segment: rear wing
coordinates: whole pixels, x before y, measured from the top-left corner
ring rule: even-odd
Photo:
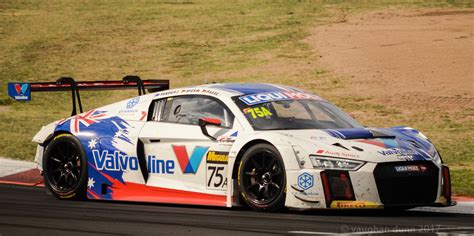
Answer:
[[[138,96],[145,94],[147,89],[150,92],[155,92],[169,89],[169,80],[143,80],[139,77],[130,75],[125,77],[120,81],[76,81],[70,77],[61,77],[55,82],[44,82],[22,83],[8,83],[8,92],[9,96],[18,101],[31,101],[31,92],[48,92],[71,91],[72,101],[72,117],[78,113],[76,109],[77,105],[81,114],[83,111],[79,91],[106,90],[117,90],[138,89]]]

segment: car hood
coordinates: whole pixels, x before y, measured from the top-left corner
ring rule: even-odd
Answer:
[[[290,139],[290,143],[298,148],[302,148],[307,155],[313,155],[351,159],[377,163],[382,162],[405,161],[413,161],[432,160],[438,158],[438,153],[433,145],[423,134],[416,130],[408,127],[393,127],[388,129],[382,128],[361,128],[339,129],[311,130],[294,130],[276,131],[281,135],[285,135]]]

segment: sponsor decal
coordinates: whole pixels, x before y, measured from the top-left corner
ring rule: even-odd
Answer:
[[[217,140],[220,145],[231,146],[235,141],[238,135],[238,131],[234,131],[230,136],[225,135],[221,136],[218,137]]]
[[[340,201],[336,200],[331,202],[330,208],[382,208],[382,206],[374,202],[364,201]]]
[[[127,102],[126,108],[129,109],[130,109],[134,107],[139,103],[140,97],[136,97],[131,99]]]
[[[227,186],[227,166],[229,155],[228,157],[228,152],[209,151],[206,157],[206,170],[207,181],[206,183],[207,189],[220,190],[225,190]]]
[[[403,149],[393,148],[394,149],[390,149],[378,151],[379,154],[386,156],[396,157],[401,158],[411,158],[415,155],[419,155],[418,154],[416,151],[412,150],[407,150]]]
[[[175,162],[172,160],[164,160],[158,159],[153,155],[149,155],[147,158],[147,168],[149,173],[166,174],[174,174]]]
[[[203,89],[202,90],[200,93],[206,94],[210,94],[216,96],[220,95],[219,94],[219,92],[213,90]]]
[[[28,83],[8,83],[8,93],[10,97],[18,101],[30,101],[31,99],[31,85]]]
[[[100,153],[99,150],[92,150],[93,157],[95,165],[98,170],[118,171],[131,170],[138,170],[139,166],[137,157],[129,156],[120,154],[120,151],[114,151],[113,153],[109,153],[108,150],[104,150]]]
[[[421,164],[419,166],[421,172],[424,173],[427,169],[427,167],[425,165]]]
[[[420,169],[418,165],[411,165],[409,166],[395,166],[395,170],[398,172],[420,172]]]
[[[227,165],[219,164],[208,164],[207,167],[207,189],[220,190],[225,190],[227,186]]]
[[[140,97],[136,97],[129,100],[126,105],[126,108],[118,111],[119,114],[122,115],[134,115],[140,111],[136,109],[133,109],[138,103],[139,105]]]
[[[215,163],[226,164],[228,161],[228,152],[227,152],[209,151],[207,154],[206,158],[206,162],[209,163]]]
[[[156,93],[155,97],[163,96],[172,95],[178,94],[178,91],[176,90],[167,90],[165,91]]]
[[[239,99],[243,102],[248,105],[252,105],[269,102],[275,101],[288,100],[298,100],[303,99],[318,100],[322,100],[320,97],[312,94],[301,92],[297,92],[283,91],[281,92],[271,92],[246,95],[239,97]]]
[[[197,171],[202,159],[206,153],[209,148],[209,147],[200,146],[196,146],[193,150],[193,151],[190,157],[189,157],[185,146],[183,145],[172,145],[173,150],[178,161],[180,167],[183,173],[186,174],[190,173],[195,174]]]
[[[320,149],[316,151],[316,153],[317,155],[328,156],[342,157],[351,158],[359,158],[359,155],[351,153],[340,152],[336,151],[331,151]]]
[[[165,96],[181,94],[207,94],[217,96],[219,96],[220,93],[218,91],[210,89],[204,88],[185,88],[183,89],[171,90],[157,93],[154,97]]]
[[[297,183],[299,188],[303,190],[306,190],[314,186],[314,176],[310,174],[305,172],[305,173],[300,174],[297,179],[298,183]]]
[[[218,143],[222,145],[231,146],[235,141],[235,137],[229,136],[221,136],[217,138]]]
[[[134,156],[123,155],[117,150],[110,154],[108,150],[104,150],[101,152],[95,149],[92,152],[96,168],[100,171],[102,170],[113,171],[125,171],[130,170],[137,171],[139,168],[138,158]],[[162,160],[158,159],[153,155],[149,155],[147,158],[147,168],[149,173],[164,174],[174,174],[175,164],[174,160]],[[88,186],[94,187],[93,186],[95,182],[93,179],[88,179]]]

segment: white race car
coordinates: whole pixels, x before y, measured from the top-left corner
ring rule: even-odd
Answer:
[[[435,147],[421,132],[408,127],[366,128],[332,104],[316,95],[291,87],[268,84],[248,83],[229,83],[225,84],[212,84],[159,91],[91,110],[44,126],[33,139],[38,144],[36,161],[43,170],[46,185],[54,196],[62,199],[83,198],[98,200],[113,200],[205,205],[231,207],[244,204],[256,210],[275,211],[285,207],[300,210],[320,208],[393,208],[402,209],[420,206],[452,206],[449,168],[444,165]],[[121,86],[119,82],[114,87],[107,82],[66,82],[29,84],[31,91],[51,91],[72,89],[73,93],[90,88],[117,88]],[[153,81],[137,81],[140,92],[146,88],[167,89],[167,83],[153,87]]]

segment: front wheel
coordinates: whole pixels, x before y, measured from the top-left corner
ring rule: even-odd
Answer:
[[[54,138],[46,148],[43,159],[43,165],[45,185],[56,198],[63,199],[82,199],[85,197],[87,188],[87,161],[85,153],[79,140],[71,134],[60,134]]]
[[[262,211],[276,211],[280,210],[284,207],[286,192],[286,178],[284,164],[282,159],[277,149],[273,146],[269,144],[258,144],[248,149],[244,154],[240,163],[238,173],[238,185],[240,193],[246,204],[255,210]]]

